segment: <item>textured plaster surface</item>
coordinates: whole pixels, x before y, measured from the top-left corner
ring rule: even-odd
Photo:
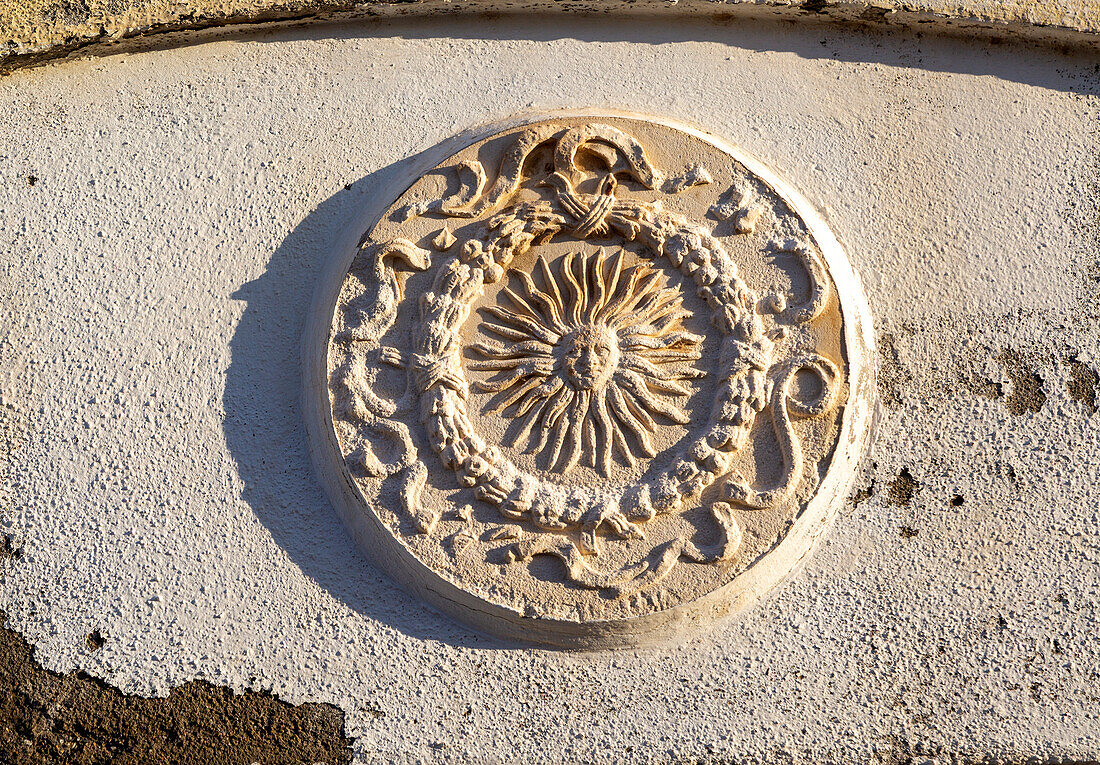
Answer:
[[[191,679],[341,707],[358,760],[855,762],[990,757],[997,760],[1100,758],[1100,491],[1096,371],[1100,366],[1100,264],[1097,260],[1097,61],[1029,49],[763,24],[750,27],[530,18],[336,27],[38,68],[0,79],[0,216],[3,432],[0,607],[51,671],[83,670],[128,693],[162,696]],[[405,159],[465,128],[524,110],[581,106],[644,110],[698,124],[770,164],[822,209],[865,282],[881,350],[881,415],[859,488],[801,572],[743,616],[677,648],[576,654],[519,649],[475,634],[404,595],[352,545],[311,471],[299,402],[301,333],[316,281],[347,223],[394,193]]]

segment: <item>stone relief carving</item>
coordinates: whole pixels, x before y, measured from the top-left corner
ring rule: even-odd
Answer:
[[[853,325],[814,233],[787,200],[736,159],[702,139],[653,122],[616,118],[556,119],[506,131],[462,152],[416,183],[361,241],[337,297],[323,365],[335,447],[353,485],[352,510],[379,521],[372,532],[389,536],[385,559],[412,557],[478,608],[486,603],[500,610],[502,625],[475,618],[482,627],[565,644],[586,644],[607,625],[652,622],[732,585],[788,536],[836,460],[845,410],[864,418],[863,384],[853,386]],[[515,630],[509,613],[526,618],[529,629]],[[551,625],[554,638],[539,634],[539,625]]]
[[[506,394],[492,407],[524,419],[518,438],[531,435],[531,451],[540,452],[553,443],[549,465],[567,474],[583,455],[606,476],[610,474],[612,445],[631,466],[636,451],[650,457],[657,455],[649,438],[655,428],[654,415],[686,425],[687,413],[661,396],[683,397],[691,392],[676,381],[706,373],[681,365],[700,358],[700,336],[682,330],[679,320],[685,315],[678,290],[662,287],[662,274],[643,264],[624,269],[622,251],[611,259],[603,249],[595,254],[568,253],[559,263],[560,272],[556,276],[542,256],[537,262],[546,287],[542,291],[526,273],[518,271],[526,295],[504,289],[510,307],[489,306],[485,309],[501,323],[483,322],[479,328],[508,342],[477,342],[468,347],[487,359],[473,364],[472,369],[500,371],[499,380],[477,382],[480,390]]]

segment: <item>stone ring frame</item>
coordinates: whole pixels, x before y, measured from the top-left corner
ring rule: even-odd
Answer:
[[[466,137],[467,144],[513,133],[492,185],[482,164],[469,158],[448,166],[459,180],[458,191],[435,199],[408,201],[386,213],[395,222],[419,216],[482,220],[474,234],[457,239],[444,227],[434,245],[440,256],[405,238],[374,239],[376,210],[364,235],[342,249],[319,287],[304,344],[304,407],[317,472],[352,535],[401,585],[450,614],[497,635],[572,648],[619,647],[690,637],[700,625],[749,606],[802,560],[848,494],[854,467],[867,446],[874,399],[873,343],[868,311],[856,276],[831,231],[802,197],[754,159],[692,128],[666,121],[656,122],[719,150],[766,187],[804,223],[804,234],[774,246],[795,256],[809,279],[809,297],[790,307],[783,293],[758,297],[739,274],[738,264],[704,222],[665,208],[660,201],[616,194],[621,182],[670,194],[709,179],[704,168],[667,181],[620,121],[651,119],[607,112],[546,114],[494,125]],[[480,294],[503,280],[515,258],[556,238],[634,243],[645,258],[664,260],[694,287],[721,339],[713,402],[705,424],[638,481],[623,485],[571,485],[524,471],[476,432],[467,408],[470,388],[461,360],[459,334]],[[564,563],[564,581],[614,599],[634,597],[667,576],[679,562],[724,565],[739,551],[742,533],[734,514],[790,504],[803,474],[802,451],[790,418],[824,416],[839,409],[839,431],[823,478],[776,543],[729,581],[686,601],[657,605],[613,618],[570,618],[490,598],[415,554],[371,502],[398,503],[421,535],[432,535],[443,512],[420,501],[429,470],[416,446],[426,442],[456,483],[506,519],[531,525],[532,534],[503,546],[502,568],[549,554]],[[662,542],[638,560],[607,569],[599,565],[601,536],[627,540],[642,537],[649,521],[677,511],[714,484],[719,494],[707,509],[721,533],[716,544],[698,545],[685,536]],[[379,346],[373,362],[406,372],[406,393],[396,402],[375,394],[361,361],[333,364],[333,344],[377,343],[396,320],[398,308],[416,313],[407,347]],[[782,461],[779,483],[760,490],[731,467],[731,457],[747,445],[758,413],[769,411]],[[843,369],[812,349],[783,347],[789,329],[815,321],[834,287],[842,320]],[[353,262],[370,263],[368,295],[351,320],[339,321],[341,294]],[[752,192],[733,187],[727,207],[711,217],[735,220],[738,233],[751,232],[760,210],[746,203]],[[529,158],[537,149],[553,156],[538,184],[549,198],[514,198]],[[358,430],[398,445],[384,461],[366,436],[355,450],[341,440],[334,418],[346,410]],[[430,288],[409,301],[392,267],[395,260],[413,272],[433,270]],[[578,191],[578,153],[590,152],[585,172],[599,165],[592,194]],[[797,374],[815,376],[818,391],[806,401],[791,390]],[[390,492],[366,497],[363,476],[392,484]],[[460,540],[458,532],[449,539],[454,557]]]

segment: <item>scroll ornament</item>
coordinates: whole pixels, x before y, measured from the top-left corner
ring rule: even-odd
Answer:
[[[420,295],[414,340],[408,349],[379,348],[377,360],[407,371],[407,394],[395,403],[374,395],[368,373],[350,362],[335,375],[352,420],[393,447],[397,457],[384,461],[369,439],[354,458],[366,474],[398,481],[406,510],[422,533],[431,533],[438,518],[417,502],[426,471],[407,426],[392,416],[399,410],[416,412],[438,459],[480,500],[495,507],[503,520],[531,525],[540,532],[507,546],[504,560],[519,564],[541,554],[558,557],[572,582],[621,598],[650,588],[681,562],[718,565],[734,558],[743,537],[734,509],[761,510],[791,503],[804,476],[803,452],[791,420],[823,416],[839,405],[843,384],[838,367],[819,353],[787,347],[791,328],[814,321],[826,307],[831,287],[823,264],[808,239],[777,243],[774,250],[795,255],[811,283],[808,301],[790,306],[784,295],[759,296],[741,279],[734,259],[705,225],[664,209],[660,201],[636,201],[621,193],[625,184],[658,191],[664,181],[637,139],[610,125],[594,123],[564,128],[551,122],[522,131],[505,153],[491,187],[480,161],[465,161],[455,166],[460,190],[448,197],[407,207],[405,215],[486,220],[474,237],[448,244],[429,291]],[[496,320],[485,328],[501,342],[474,344],[475,368],[499,373],[499,379],[480,383],[481,389],[504,395],[502,406],[525,420],[522,432],[564,473],[584,459],[605,473],[614,452],[626,461],[656,455],[648,439],[656,420],[687,423],[686,413],[674,402],[688,393],[681,381],[693,374],[668,365],[698,357],[699,337],[683,329],[678,294],[660,284],[658,260],[679,271],[708,307],[710,323],[721,336],[716,389],[707,424],[661,466],[633,485],[567,485],[524,472],[474,430],[469,412],[470,384],[463,369],[460,330],[487,286],[503,281],[515,257],[560,237],[599,242],[616,239],[635,244],[649,261],[627,270],[620,255],[566,256],[556,273],[544,258],[537,260],[544,287],[520,273],[521,291],[503,290],[509,302],[490,311]],[[362,280],[378,287],[354,307],[355,322],[334,339],[348,344],[379,340],[394,323],[400,296],[395,260],[412,270],[427,270],[431,254],[406,240],[366,241],[360,247],[376,271]],[[720,497],[709,506],[720,535],[710,546],[679,538],[663,543],[632,564],[604,569],[598,565],[601,535],[624,539],[642,538],[646,525],[681,508],[715,483]],[[783,471],[776,485],[757,488],[730,466],[735,455],[746,447],[758,415],[767,412],[782,454]],[[715,217],[736,220],[739,234],[751,233],[761,212],[748,189],[734,189]],[[815,375],[820,385],[812,401],[803,401],[791,388],[799,373]],[[533,153],[551,148],[551,165],[533,178],[527,163]],[[710,180],[705,171],[695,169],[690,178],[665,183],[675,192]],[[577,191],[593,165],[601,166],[595,194]],[[541,190],[545,199],[514,201],[520,186]]]

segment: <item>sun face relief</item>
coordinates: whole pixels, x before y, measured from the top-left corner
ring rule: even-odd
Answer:
[[[608,326],[600,324],[587,324],[578,328],[562,339],[560,359],[568,384],[576,390],[599,390],[606,386],[615,372],[619,359],[619,345],[617,336]]]
[[[488,411],[499,411],[524,420],[515,440],[530,436],[529,452],[551,451],[548,467],[567,474],[585,454],[589,464],[608,476],[614,452],[633,467],[636,455],[655,456],[650,436],[657,426],[655,417],[685,425],[688,415],[672,401],[691,394],[679,381],[704,375],[687,364],[699,358],[702,337],[684,330],[681,321],[687,316],[679,290],[666,287],[663,275],[643,263],[626,269],[622,249],[610,258],[604,249],[594,254],[567,253],[560,261],[556,275],[543,256],[536,262],[545,287],[539,288],[529,276],[517,270],[525,296],[505,287],[506,306],[487,306],[484,311],[498,320],[482,322],[481,330],[506,342],[477,342],[470,348],[487,360],[473,362],[472,369],[498,372],[495,379],[476,383],[479,389],[501,395]]]
[[[804,556],[849,487],[853,466],[865,442],[874,391],[870,323],[854,276],[833,236],[804,201],[752,160],[694,132],[636,118],[572,116],[507,127],[462,150],[421,178],[372,225],[343,265],[345,276],[310,360],[309,391],[325,391],[309,421],[321,474],[346,522],[396,577],[444,610],[500,634],[575,647],[648,643],[748,604]]]

